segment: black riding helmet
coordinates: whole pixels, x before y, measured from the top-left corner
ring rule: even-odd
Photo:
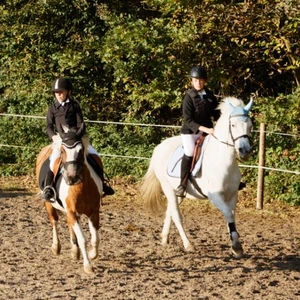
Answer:
[[[70,80],[62,77],[55,80],[52,85],[52,92],[61,92],[62,90],[66,90],[71,91],[72,89],[72,84]]]
[[[190,72],[190,77],[193,78],[197,78],[207,80],[207,73],[206,69],[202,66],[196,66],[192,68]]]

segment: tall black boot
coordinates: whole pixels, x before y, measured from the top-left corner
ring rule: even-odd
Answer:
[[[103,196],[109,195],[113,195],[115,193],[111,186],[109,185],[109,181],[104,178],[104,174],[103,167],[102,168],[93,157],[93,155],[88,155],[87,158],[89,163],[95,171],[100,178],[103,184],[103,191],[104,195]]]
[[[246,187],[246,183],[245,183],[241,181],[239,185],[238,190],[241,190]]]
[[[104,178],[104,173],[103,168],[101,168],[97,163],[96,165],[97,171],[96,171],[100,178],[102,182],[103,186],[103,196],[109,195],[113,195],[115,193],[111,186],[110,186],[108,181]]]
[[[190,174],[190,170],[193,158],[189,156],[183,155],[181,165],[181,180],[180,184],[177,188],[175,192],[176,192],[176,196],[181,197],[185,197],[187,184],[188,178]]]
[[[51,170],[52,169],[49,169],[44,183],[44,188],[42,194],[42,199],[46,201],[53,202],[55,202],[56,196],[56,192],[53,186],[54,174]]]
[[[112,187],[110,186],[108,181],[107,180],[103,179],[103,190],[104,196],[109,195],[113,195],[115,193]]]

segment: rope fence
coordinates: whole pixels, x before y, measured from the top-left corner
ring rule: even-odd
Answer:
[[[182,126],[171,125],[153,124],[135,123],[125,122],[107,121],[103,121],[91,120],[85,119],[85,122],[89,123],[102,124],[125,125],[123,126],[136,126],[151,127],[172,128],[176,128],[180,129],[181,127]],[[42,119],[46,119],[46,117],[42,116],[29,115],[15,114],[8,114],[0,113],[0,116],[16,117],[25,118]],[[265,131],[265,133],[285,136],[289,136],[293,137],[300,138],[300,134],[295,134],[283,133],[279,132]],[[260,132],[260,130],[253,130],[253,132]]]
[[[85,122],[89,123],[104,124],[110,124],[128,126],[154,127],[169,128],[181,128],[181,126],[169,125],[153,124],[135,123],[117,122],[107,121],[87,120],[86,118]],[[289,173],[299,175],[300,171],[294,171],[267,167],[263,166],[259,166],[247,165],[239,164],[240,167],[245,168],[254,168],[275,171]],[[150,158],[146,157],[120,155],[100,153],[99,154],[104,157],[124,158],[133,159],[150,160]],[[0,116],[15,117],[22,118],[45,119],[47,118],[43,116],[28,115],[16,114],[8,114],[0,113]],[[272,134],[299,138],[300,134],[292,134],[276,132],[268,131],[263,131],[263,133],[268,134]],[[34,147],[3,144],[0,144],[0,147],[24,148],[30,149],[34,149]],[[253,132],[262,132],[259,130],[253,130]]]

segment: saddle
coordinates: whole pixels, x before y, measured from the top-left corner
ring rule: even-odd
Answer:
[[[204,138],[208,135],[206,134],[202,134],[198,139],[195,144],[194,152],[193,154],[193,158],[190,171],[191,172],[191,176],[197,176],[200,171],[201,171],[201,167],[203,155],[208,139],[209,138]],[[174,151],[171,156],[167,167],[167,171],[168,175],[172,177],[179,178],[181,177],[181,162],[184,152],[183,145],[179,145]]]
[[[209,138],[210,137],[206,138],[207,134],[202,134],[198,139],[195,144],[192,163],[191,166],[190,173],[187,179],[189,180],[194,187],[203,198],[207,198],[207,195],[204,194],[199,186],[196,181],[195,177],[198,176],[201,169],[202,161],[205,148]],[[179,146],[173,153],[170,160],[168,164],[167,171],[169,176],[179,178],[181,177],[181,163],[184,152],[183,147]]]
[[[50,148],[45,155],[44,160],[41,164],[40,170],[38,174],[38,184],[41,190],[42,189],[44,188],[44,182],[50,166],[51,145],[49,145]],[[103,173],[103,164],[101,159],[98,155],[94,154],[88,154],[87,159],[89,165],[93,168],[97,175],[101,178],[101,177]],[[55,183],[57,183],[60,177],[61,173],[61,158],[58,158],[55,163],[53,171],[54,175],[54,179]]]

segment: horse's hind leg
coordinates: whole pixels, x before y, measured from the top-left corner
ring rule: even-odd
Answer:
[[[58,255],[60,254],[61,248],[60,239],[59,241],[57,225],[58,221],[58,216],[57,211],[49,202],[45,202],[45,206],[48,213],[49,219],[50,222],[52,226],[52,230],[53,236],[51,249],[53,254]]]
[[[100,240],[99,235],[99,211],[97,211],[93,213],[88,220],[89,227],[91,235],[91,245],[92,247],[90,251],[89,252],[89,257],[90,259],[94,259],[97,258],[98,254],[99,244]]]
[[[168,242],[169,235],[171,224],[172,219],[180,235],[183,242],[184,247],[186,251],[194,251],[194,247],[190,242],[188,239],[183,227],[182,222],[182,217],[179,208],[179,202],[177,198],[173,189],[172,190],[168,190],[164,189],[164,192],[168,200],[167,209],[162,232],[162,245],[166,245]]]

